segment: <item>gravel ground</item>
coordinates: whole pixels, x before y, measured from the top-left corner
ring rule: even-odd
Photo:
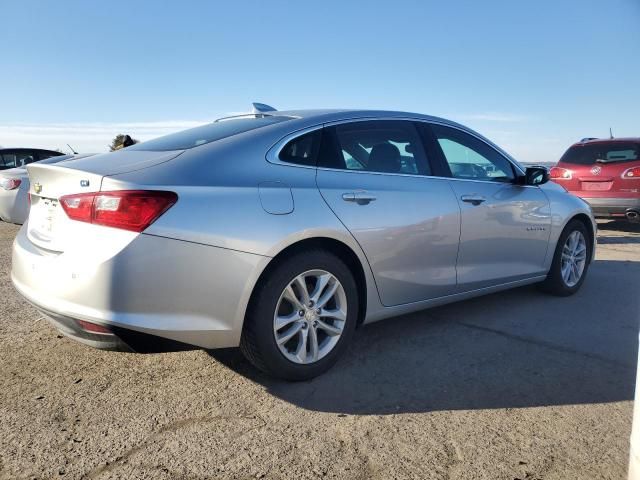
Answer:
[[[0,326],[0,478],[185,478],[303,478],[530,479],[623,479],[626,474],[637,351],[640,273],[640,229],[620,224],[601,224],[598,256],[580,293],[570,298],[553,298],[528,287],[393,319],[360,329],[348,354],[329,373],[311,382],[292,384],[273,381],[253,371],[236,350],[200,351],[145,355],[96,351],[61,337],[14,292],[9,279],[11,243],[18,227],[0,223],[0,282],[3,293]]]

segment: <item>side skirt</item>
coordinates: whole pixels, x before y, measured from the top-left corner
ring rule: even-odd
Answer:
[[[480,296],[540,282],[546,279],[547,274],[538,276],[474,290],[466,292],[458,293],[436,298],[423,301],[389,307],[384,307],[367,314],[364,324],[371,323],[391,317],[410,313],[421,310],[469,299]]]

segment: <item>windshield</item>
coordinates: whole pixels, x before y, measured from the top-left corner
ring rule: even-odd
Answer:
[[[603,143],[579,145],[575,145],[569,148],[562,157],[560,162],[573,164],[586,165],[597,163],[625,162],[638,160],[640,156],[640,144],[629,142],[612,142],[610,143]]]
[[[232,119],[216,122],[187,130],[168,135],[155,139],[130,146],[125,150],[161,151],[182,150],[195,147],[238,134],[291,119],[291,117],[279,116],[268,116],[257,118],[244,118]]]

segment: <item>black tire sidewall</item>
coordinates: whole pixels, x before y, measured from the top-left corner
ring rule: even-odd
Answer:
[[[296,381],[310,379],[328,370],[337,360],[347,347],[354,332],[358,316],[358,290],[353,274],[342,260],[329,252],[319,250],[295,254],[277,266],[273,271],[269,272],[268,278],[261,284],[248,316],[246,328],[251,328],[255,346],[261,359],[261,367],[270,374],[284,379]],[[347,301],[347,318],[341,337],[331,352],[317,362],[309,365],[297,364],[287,359],[279,349],[273,331],[273,316],[280,296],[288,284],[299,274],[314,269],[324,270],[335,276],[343,286]]]

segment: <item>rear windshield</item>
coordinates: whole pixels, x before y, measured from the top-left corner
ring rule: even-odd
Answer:
[[[635,143],[614,142],[616,143],[606,143],[579,145],[570,147],[561,158],[560,162],[573,164],[588,165],[599,163],[625,162],[638,160],[640,156],[640,145]]]
[[[182,131],[130,146],[126,150],[161,151],[180,150],[192,148],[241,133],[288,120],[292,117],[278,116],[268,116],[259,118],[242,118],[225,120]]]
[[[59,162],[73,158],[73,156],[71,155],[63,155],[59,156],[56,156],[47,158],[34,163],[43,164],[52,164],[59,163]]]

